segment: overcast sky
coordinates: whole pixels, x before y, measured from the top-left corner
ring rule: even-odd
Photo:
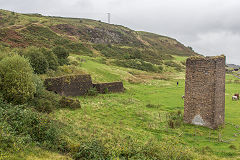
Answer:
[[[23,13],[40,13],[44,15],[50,15],[96,19],[96,20],[107,21],[107,13],[111,12],[111,23],[123,25],[135,30],[142,30],[157,33],[157,34],[169,36],[178,40],[186,46],[190,46],[197,52],[204,55],[218,55],[225,54],[227,57],[227,63],[240,64],[240,0],[0,0],[0,8]]]

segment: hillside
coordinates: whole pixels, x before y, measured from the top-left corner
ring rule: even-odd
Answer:
[[[158,56],[171,55],[176,55],[185,56],[196,55],[193,51],[177,41],[175,39],[146,32],[138,32],[122,26],[118,25],[109,24],[98,21],[87,19],[55,17],[48,17],[37,14],[20,14],[4,10],[0,10],[0,39],[2,44],[12,47],[26,47],[30,45],[39,46],[51,47],[58,44],[63,44],[67,47],[72,49],[72,52],[82,52],[79,50],[86,48],[93,51],[96,44],[101,44],[106,45],[110,44],[118,47],[119,48],[138,48],[138,50],[145,50],[152,51],[151,53]],[[88,54],[92,54],[89,51]]]

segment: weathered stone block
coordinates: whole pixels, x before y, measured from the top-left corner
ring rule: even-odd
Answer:
[[[113,82],[111,83],[103,83],[93,84],[93,87],[95,87],[99,93],[114,92],[123,92],[124,90],[123,83],[121,82]]]
[[[187,59],[186,64],[186,71],[185,90],[184,113],[184,122],[197,125],[200,125],[215,129],[224,124],[225,112],[225,56],[218,56],[216,57],[191,57]]]
[[[46,79],[44,83],[47,90],[52,91],[58,94],[66,96],[79,96],[87,94],[88,90],[93,87],[92,81],[90,75],[68,75],[70,76],[66,76],[54,78],[50,78]]]

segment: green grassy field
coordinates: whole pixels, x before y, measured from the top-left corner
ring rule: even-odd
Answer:
[[[231,96],[239,91],[240,84],[233,81],[238,79],[231,75],[226,75],[226,116],[225,120],[226,124],[222,130],[213,130],[203,127],[183,124],[173,129],[168,126],[166,122],[166,114],[175,111],[183,112],[184,102],[181,97],[184,93],[184,73],[165,73],[159,77],[155,74],[140,71],[101,64],[89,57],[81,57],[87,60],[79,67],[86,72],[91,74],[95,82],[102,82],[123,81],[126,89],[125,93],[116,93],[102,94],[95,97],[88,96],[84,97],[78,97],[82,105],[82,109],[75,110],[61,109],[51,114],[51,116],[65,124],[67,130],[71,129],[77,135],[66,135],[70,141],[76,141],[80,135],[83,139],[94,138],[108,141],[107,145],[113,148],[113,141],[117,139],[117,144],[124,147],[129,147],[125,142],[126,137],[130,137],[139,144],[145,144],[151,139],[159,143],[166,140],[170,140],[174,139],[174,142],[187,146],[193,151],[201,155],[203,153],[210,157],[204,157],[209,159],[216,158],[230,158],[235,159],[239,158],[240,144],[240,105],[239,101],[232,101]],[[137,83],[132,83],[131,79],[138,79]],[[175,85],[178,80],[179,86]],[[137,75],[143,75],[138,77]]]

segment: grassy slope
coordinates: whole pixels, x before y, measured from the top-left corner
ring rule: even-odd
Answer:
[[[165,117],[165,113],[169,111],[182,110],[183,112],[183,101],[181,97],[184,93],[184,73],[167,75],[163,76],[170,79],[168,80],[150,79],[150,74],[142,72],[140,73],[147,76],[140,78],[143,83],[135,84],[127,83],[126,79],[131,79],[135,77],[128,72],[135,72],[134,70],[108,66],[91,60],[89,59],[80,67],[93,75],[95,81],[110,81],[123,80],[125,88],[127,89],[125,93],[118,93],[102,95],[98,95],[97,97],[79,97],[82,103],[82,109],[73,111],[65,109],[55,112],[52,116],[70,126],[77,133],[83,136],[90,136],[88,135],[109,139],[117,138],[122,139],[128,136],[134,137],[140,143],[144,143],[151,138],[155,138],[160,141],[165,137],[171,137],[180,141],[181,143],[199,150],[205,147],[210,147],[213,151],[207,154],[210,156],[221,158],[239,158],[239,144],[240,140],[239,131],[240,131],[239,124],[240,120],[239,116],[240,112],[237,108],[239,107],[239,101],[231,101],[231,95],[236,92],[238,92],[240,85],[239,83],[229,83],[229,79],[236,79],[232,76],[227,74],[226,95],[226,124],[221,134],[223,142],[218,142],[218,131],[214,131],[203,127],[198,127],[190,125],[183,125],[182,127],[175,129],[166,129]],[[159,105],[158,108],[147,108],[146,104],[152,104]],[[228,147],[231,145],[235,145],[237,150],[231,149]],[[176,86],[176,81],[180,81],[180,86]],[[237,128],[233,125],[238,125],[238,128]]]
[[[166,122],[165,113],[178,110],[183,111],[183,101],[181,97],[184,93],[184,73],[169,73],[157,74],[131,69],[113,66],[99,63],[99,59],[85,56],[71,55],[72,61],[78,57],[85,60],[78,68],[92,75],[94,82],[100,82],[123,81],[126,89],[125,93],[116,93],[99,95],[95,97],[76,97],[81,101],[82,109],[75,110],[61,109],[54,112],[49,115],[65,124],[66,138],[76,144],[81,136],[81,140],[94,138],[107,141],[109,146],[115,145],[115,141],[123,147],[129,147],[126,141],[127,137],[131,137],[135,143],[145,145],[151,138],[160,143],[166,139],[171,139],[191,148],[191,152],[196,153],[203,159],[218,159],[222,158],[233,159],[239,158],[239,154],[240,131],[239,124],[240,120],[239,116],[240,112],[237,108],[239,107],[239,101],[232,101],[231,96],[238,91],[240,84],[235,82],[236,78],[231,75],[226,75],[226,123],[225,127],[221,132],[221,139],[225,142],[218,142],[218,131],[214,131],[206,128],[189,125],[183,125],[179,128],[174,129],[166,128]],[[69,159],[69,157],[40,149],[36,147],[32,147],[17,154],[13,153],[11,159],[22,159],[26,157],[29,159],[44,159],[48,158],[61,159]],[[154,104],[158,106],[154,108],[146,107],[147,104]],[[234,145],[238,149],[231,149],[229,145]],[[180,85],[176,86],[177,80]],[[201,154],[207,155],[203,158]],[[203,151],[205,147],[208,151]],[[118,148],[118,145],[113,148]]]

